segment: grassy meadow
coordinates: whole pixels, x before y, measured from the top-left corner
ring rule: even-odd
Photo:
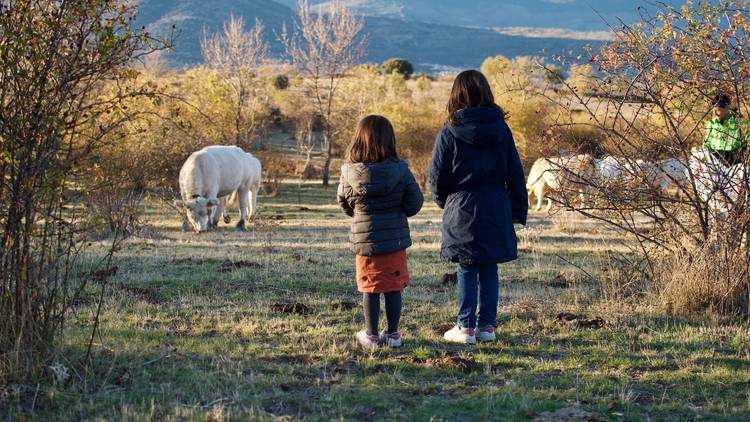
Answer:
[[[78,305],[64,336],[65,350],[48,378],[33,386],[5,386],[0,403],[4,420],[123,420],[127,421],[314,420],[642,420],[736,420],[750,418],[750,326],[746,323],[703,318],[687,320],[658,313],[646,303],[626,305],[603,299],[601,279],[607,277],[606,254],[627,252],[627,241],[603,226],[572,215],[537,213],[519,233],[522,256],[518,261],[502,266],[498,342],[473,346],[445,344],[441,334],[455,323],[455,287],[442,276],[455,268],[438,260],[440,211],[431,203],[411,222],[414,245],[409,251],[412,286],[405,291],[402,325],[405,347],[366,352],[355,343],[354,334],[364,323],[353,278],[353,258],[346,245],[348,221],[335,206],[335,186],[324,190],[318,183],[286,181],[277,197],[261,197],[259,216],[247,233],[221,223],[218,231],[201,235],[182,232],[176,213],[155,203],[148,204],[148,227],[127,243],[114,261],[119,271],[107,281],[110,292],[103,305],[101,335],[95,338],[90,373],[76,373],[71,359],[83,359],[97,302],[96,290]]]

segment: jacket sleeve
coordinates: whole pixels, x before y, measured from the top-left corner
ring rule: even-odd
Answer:
[[[527,221],[528,207],[528,193],[526,189],[524,170],[512,134],[508,128],[509,137],[508,148],[508,172],[507,187],[509,191],[512,211],[512,216],[515,223],[525,225]]]
[[[432,157],[429,165],[428,186],[432,194],[434,200],[441,209],[444,208],[447,198],[450,193],[449,188],[449,181],[451,177],[452,151],[451,147],[448,143],[444,128],[438,135],[436,139]]]
[[[417,214],[422,208],[424,200],[421,190],[412,172],[407,165],[404,176],[405,189],[402,201],[402,208],[407,217],[411,217]]]
[[[343,212],[350,217],[354,217],[354,211],[349,201],[352,193],[352,188],[345,179],[342,170],[342,173],[338,187],[337,192],[337,200]]]

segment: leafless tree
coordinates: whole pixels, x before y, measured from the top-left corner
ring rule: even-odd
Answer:
[[[710,308],[747,314],[750,310],[750,251],[747,240],[750,235],[750,169],[746,152],[734,166],[713,158],[701,146],[705,136],[704,128],[711,115],[715,94],[724,93],[732,97],[741,138],[747,138],[750,89],[750,54],[747,18],[750,8],[745,1],[722,0],[714,4],[703,3],[681,9],[660,5],[656,14],[635,25],[622,27],[613,42],[593,52],[588,60],[598,68],[595,74],[584,69],[584,84],[566,82],[558,105],[565,111],[557,129],[567,134],[588,131],[599,135],[598,151],[585,151],[613,157],[622,173],[614,183],[600,174],[581,182],[556,199],[562,206],[603,222],[631,234],[637,241],[644,277],[658,281],[656,289],[671,290],[674,298],[682,300],[684,309]],[[569,136],[567,141],[560,137],[559,154],[571,153],[580,147],[580,141]],[[589,193],[584,205],[573,194],[581,190]],[[694,290],[685,287],[696,280],[704,283]],[[679,173],[669,174],[668,163],[679,167]],[[710,262],[705,267],[695,267],[694,262]],[[704,25],[695,25],[691,22],[710,22]]]
[[[242,146],[248,144],[258,125],[254,111],[260,89],[257,83],[257,69],[267,58],[269,47],[263,37],[264,25],[258,18],[250,31],[246,31],[244,20],[231,14],[229,19],[223,24],[223,32],[209,35],[204,31],[201,41],[201,49],[204,60],[207,65],[222,72],[233,89],[235,97],[235,143]]]
[[[328,186],[330,177],[330,166],[333,152],[334,136],[334,125],[333,120],[335,101],[339,84],[345,73],[355,66],[364,54],[366,41],[362,33],[365,21],[356,15],[339,1],[332,1],[313,12],[308,0],[300,0],[297,7],[297,19],[294,30],[290,33],[285,28],[280,37],[287,54],[305,77],[305,91],[308,98],[312,101],[317,113],[322,119],[322,150],[324,158],[322,181],[324,186]]]

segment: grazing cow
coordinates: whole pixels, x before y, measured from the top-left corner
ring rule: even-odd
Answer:
[[[581,200],[581,207],[585,206],[585,198],[595,178],[595,166],[593,157],[587,154],[581,154],[572,156],[540,158],[532,165],[526,186],[530,197],[532,192],[537,201],[535,211],[541,210],[543,200],[547,198],[548,202],[546,210],[551,209],[552,202],[547,193],[568,191],[578,192]]]
[[[658,164],[647,160],[637,159],[633,169],[632,176],[635,181],[643,181],[649,186],[656,188],[660,188],[660,179],[662,174]]]
[[[643,182],[651,186],[656,186],[659,181],[660,171],[658,165],[649,161],[641,159],[634,159],[623,157],[608,156],[600,160],[595,160],[597,186],[601,187],[611,184],[630,186],[634,188],[638,187]]]
[[[673,188],[678,189],[685,186],[689,180],[688,165],[679,159],[673,158],[669,158],[658,162],[660,174],[657,180],[657,186],[661,191],[666,193]]]
[[[706,203],[710,209],[721,214],[728,212],[738,198],[742,190],[747,188],[745,177],[745,168],[743,163],[730,166],[723,161],[713,156],[706,148],[697,147],[692,150],[689,166],[695,180],[696,192],[702,201]]]
[[[600,184],[604,184],[617,181],[621,179],[623,174],[623,165],[624,159],[612,156],[607,156],[603,158],[594,160],[597,179]]]
[[[186,213],[186,221],[183,227],[191,228],[198,233],[207,231],[218,224],[219,218],[224,214],[230,195],[235,194],[239,200],[240,220],[236,226],[240,229],[244,229],[248,215],[252,217],[256,208],[258,191],[261,183],[261,164],[255,157],[234,146],[209,146],[190,155],[184,164],[179,175],[179,182],[182,201],[176,201],[177,205],[183,207]]]

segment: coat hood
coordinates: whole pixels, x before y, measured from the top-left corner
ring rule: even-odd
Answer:
[[[448,124],[447,129],[456,139],[466,143],[481,147],[493,147],[498,145],[501,139],[501,133],[504,133],[506,125],[499,109],[491,107],[462,108],[453,115],[454,125]]]
[[[355,192],[359,194],[378,195],[384,195],[392,191],[402,179],[403,174],[407,167],[405,160],[388,160],[377,163],[345,163],[342,167],[342,172],[343,176],[352,187]]]

